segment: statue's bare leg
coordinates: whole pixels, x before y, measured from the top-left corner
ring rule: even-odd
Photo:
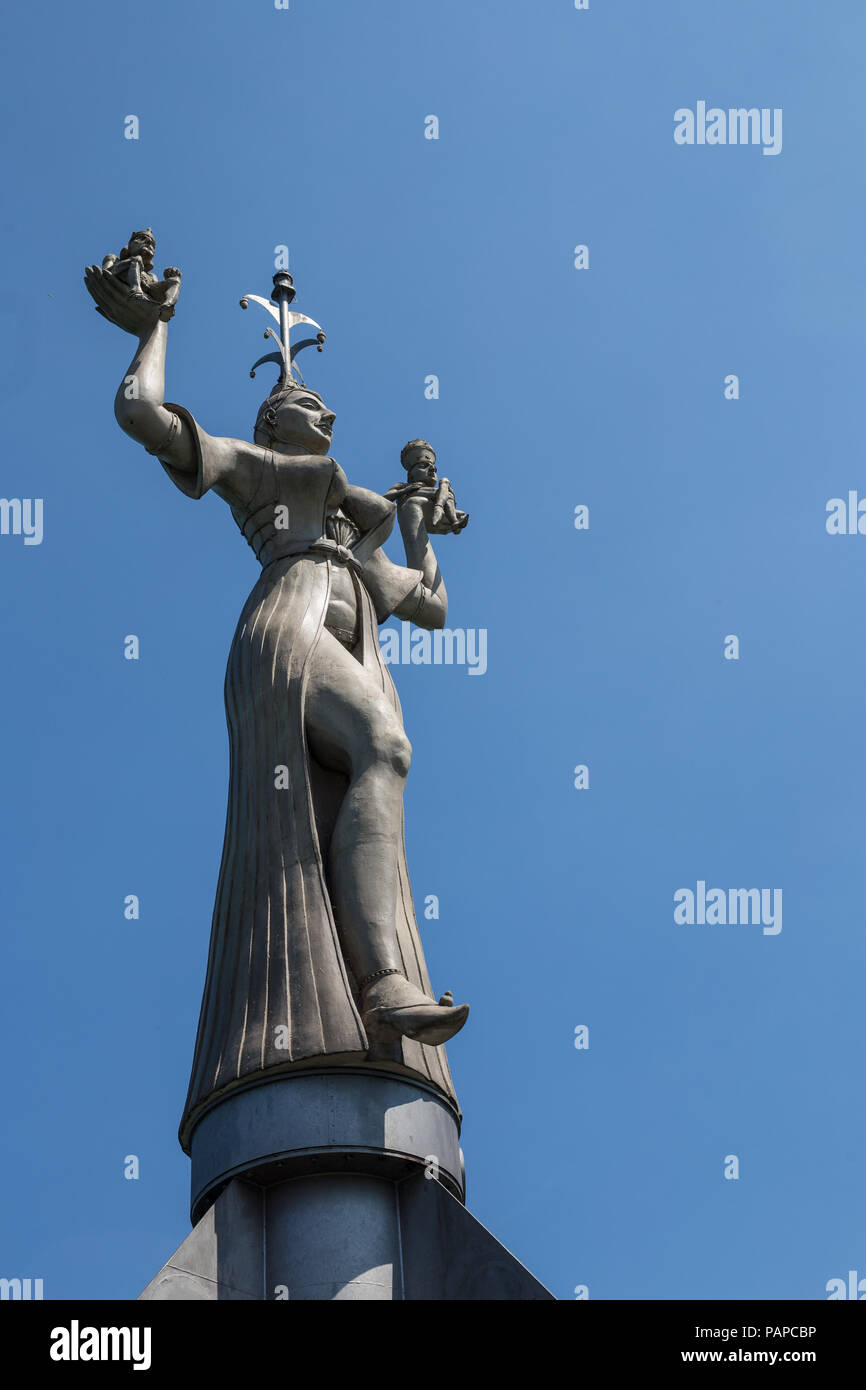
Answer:
[[[332,833],[329,861],[329,878],[344,954],[361,990],[365,1022],[431,1043],[446,1041],[465,1021],[469,1008],[437,1004],[403,976],[396,934],[396,906],[398,883],[398,858],[402,843],[402,799],[412,751],[397,714],[387,706],[380,687],[331,633],[324,629],[309,663],[305,705],[306,730],[310,749],[320,764],[348,775],[349,784]]]
[[[350,966],[359,980],[377,969],[400,967],[395,930],[398,854],[400,843],[402,798],[412,750],[397,717],[384,704],[382,691],[332,634],[324,630],[309,665],[305,705],[307,737],[317,761],[350,777],[349,785],[332,834],[329,869],[336,910]]]

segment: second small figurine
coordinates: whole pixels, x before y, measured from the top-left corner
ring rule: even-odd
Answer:
[[[458,533],[468,524],[469,514],[457,509],[453,491],[447,478],[438,479],[436,464],[436,453],[426,440],[416,439],[408,442],[401,451],[401,462],[407,473],[407,483],[392,486],[384,495],[390,500],[398,503],[415,494],[434,499],[429,530],[437,534]]]

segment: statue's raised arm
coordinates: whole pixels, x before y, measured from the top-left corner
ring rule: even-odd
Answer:
[[[154,454],[170,444],[173,464],[180,472],[195,473],[196,463],[194,442],[188,425],[164,406],[164,379],[168,321],[173,314],[180,288],[181,272],[175,267],[167,268],[162,282],[153,273],[155,240],[151,229],[134,232],[118,257],[108,253],[100,266],[87,266],[84,279],[100,313],[123,330],[139,338],[139,348],[117,390],[114,413],[122,429]]]
[[[123,430],[162,462],[172,480],[189,497],[200,497],[211,488],[231,505],[248,503],[254,494],[260,473],[260,451],[244,440],[211,438],[182,406],[165,402],[165,363],[169,320],[174,314],[181,283],[180,269],[167,267],[162,281],[153,273],[155,241],[151,228],[133,233],[120,255],[106,254],[101,265],[86,267],[84,281],[101,315],[139,339],[139,347],[118,387],[114,404],[115,417]]]

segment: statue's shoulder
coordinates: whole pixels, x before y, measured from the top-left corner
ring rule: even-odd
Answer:
[[[237,459],[249,460],[266,461],[270,453],[269,449],[252,441],[228,436],[220,437],[217,441],[225,455],[230,455]]]
[[[218,440],[224,493],[231,495],[225,498],[248,508],[255,507],[263,494],[272,492],[269,482],[273,472],[270,461],[272,456],[270,450],[252,441],[226,436]]]
[[[197,466],[195,479],[184,481],[175,476],[170,452],[165,456],[160,453],[159,458],[174,480],[189,496],[199,497],[211,489],[233,504],[248,505],[259,491],[265,471],[267,450],[253,442],[229,436],[211,435],[202,427],[189,410],[173,402],[166,402],[166,408],[181,419],[191,433]]]

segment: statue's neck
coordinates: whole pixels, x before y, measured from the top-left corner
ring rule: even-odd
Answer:
[[[323,458],[328,456],[324,454],[320,455],[313,455],[309,449],[303,446],[294,444],[278,442],[273,442],[270,446],[271,450],[276,454],[283,457],[296,458],[305,458],[319,456]]]

